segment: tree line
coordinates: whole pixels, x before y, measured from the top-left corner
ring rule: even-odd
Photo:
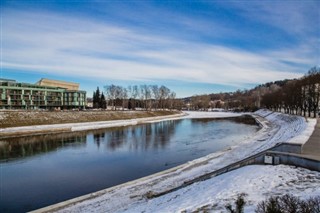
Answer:
[[[201,110],[205,111],[211,109],[217,108],[235,111],[254,111],[263,107],[271,110],[306,116],[315,116],[319,110],[320,88],[320,67],[313,67],[302,78],[289,80],[288,79],[265,83],[249,90],[238,90],[234,92],[217,93],[200,95],[195,95],[187,98],[177,99],[175,92],[164,86],[152,85],[136,85],[125,87],[112,84],[104,86],[104,91],[100,92],[99,88],[93,93],[93,107],[105,109],[108,108],[113,110],[124,109],[134,110],[138,108],[146,110],[172,109],[197,110]]]
[[[176,93],[165,86],[151,85],[136,85],[125,87],[117,85],[112,84],[110,85],[104,85],[104,93],[100,91],[99,86],[93,94],[93,108],[99,108],[106,109],[108,106],[112,110],[125,109],[134,110],[138,108],[146,110],[173,109],[181,109],[181,104],[176,98]]]
[[[283,111],[290,114],[294,114],[306,116],[307,114],[310,118],[313,113],[314,118],[319,110],[320,92],[320,67],[312,67],[306,75],[299,79],[288,81],[282,86],[273,91],[266,94],[262,97],[261,104],[265,107],[272,110],[277,111]]]
[[[236,92],[222,93],[214,94],[200,95],[196,95],[191,97],[187,99],[187,109],[192,110],[197,110],[206,111],[210,109],[215,109],[215,108],[228,110],[239,111],[256,111],[259,107],[259,96],[255,90],[237,90]]]
[[[221,93],[201,95],[196,95],[185,99],[186,104],[184,108],[191,110],[206,110],[214,108],[221,108],[226,110],[239,111],[254,111],[260,108],[267,108],[274,111],[280,111],[291,114],[296,114],[306,116],[316,116],[316,114],[319,110],[320,88],[320,67],[312,67],[302,78],[289,80],[288,79],[271,82],[256,86],[255,88],[248,90],[239,90],[232,92]]]

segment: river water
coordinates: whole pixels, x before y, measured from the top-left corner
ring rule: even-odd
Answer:
[[[0,212],[22,212],[29,211],[119,184],[161,171],[165,170],[198,158],[230,147],[249,137],[259,129],[253,118],[249,117],[226,119],[187,119],[159,122],[155,123],[85,132],[43,135],[8,139],[0,142]]]

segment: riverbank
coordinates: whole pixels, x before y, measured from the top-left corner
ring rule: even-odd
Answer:
[[[107,110],[95,111],[92,110],[88,111],[55,111],[17,110],[2,110],[0,113],[0,128],[18,127],[25,126],[32,126],[45,125],[56,124],[79,123],[91,122],[106,121],[110,121],[143,118],[150,117],[165,116],[179,114],[179,111],[133,111],[105,111]]]
[[[118,118],[120,119],[102,121],[96,120],[92,122],[60,123],[54,124],[38,125],[18,126],[19,122],[17,122],[15,127],[0,128],[0,139],[25,136],[47,134],[65,133],[100,129],[133,125],[144,123],[148,123],[185,118],[217,118],[238,117],[244,115],[240,113],[224,112],[198,112],[194,111],[190,112],[172,111],[101,111],[97,112],[93,111],[83,112],[88,116],[93,116],[93,118],[101,114],[110,118]],[[59,118],[63,118],[64,114],[66,116],[65,120],[73,120],[78,117],[81,117],[81,112],[75,111],[77,112],[55,112],[52,114],[49,112],[42,112],[44,117],[35,118],[35,120],[43,119],[43,124],[47,120],[53,122],[56,118],[59,122]],[[15,116],[25,116],[22,118],[11,119],[2,115],[0,119],[1,123],[13,123],[18,120],[22,120],[30,124],[33,122],[26,115],[38,115],[39,112],[21,111],[17,111]]]
[[[108,212],[120,212],[133,210],[131,208],[142,210],[161,211],[160,206],[163,204],[171,207],[169,211],[195,210],[206,205],[204,201],[200,199],[195,199],[192,195],[192,208],[188,208],[191,204],[179,204],[174,202],[180,198],[187,198],[180,193],[182,189],[177,191],[177,196],[163,201],[174,194],[173,192],[155,199],[148,199],[149,195],[164,192],[181,185],[184,183],[209,172],[214,171],[264,150],[269,148],[280,142],[292,140],[298,136],[304,135],[308,139],[315,125],[315,120],[310,119],[308,122],[302,117],[286,115],[279,113],[272,113],[269,111],[258,111],[253,115],[263,128],[252,136],[243,141],[238,145],[221,152],[211,154],[202,158],[187,163],[172,169],[137,180],[74,199],[40,210],[40,212],[45,211],[56,211],[60,209],[63,212],[97,212],[101,211]],[[227,190],[231,190],[228,197],[217,201],[221,201],[220,205],[224,206],[224,203],[229,202],[235,197],[237,192],[230,185],[230,183],[223,186]],[[190,112],[188,118],[207,117],[214,117],[215,113],[206,113],[200,114]],[[256,204],[262,196],[252,201],[251,205]],[[221,117],[224,115],[219,113],[215,115]],[[212,201],[207,200],[206,202],[211,205]],[[195,184],[189,187],[195,187],[199,184]],[[245,186],[249,182],[241,183]],[[201,192],[205,192],[206,188],[203,188]],[[304,174],[309,170],[303,170]],[[285,176],[282,180],[287,181]],[[298,141],[303,144],[305,141]],[[320,177],[316,175],[316,180]],[[274,171],[273,175],[277,174]],[[224,116],[231,116],[227,114]]]
[[[179,111],[83,111],[70,111],[66,112],[62,111],[56,112],[26,111],[0,111],[0,121],[3,126],[14,126],[12,127],[0,128],[0,138],[4,138],[44,134],[63,133],[98,129],[123,126],[134,125],[141,123],[152,121],[153,122],[166,119],[175,119],[173,118],[184,116],[185,114]]]

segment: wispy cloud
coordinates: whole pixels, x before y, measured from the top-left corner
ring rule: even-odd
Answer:
[[[240,5],[238,1],[233,1],[233,6],[240,9],[243,16],[249,17],[253,20],[262,22],[276,27],[282,30],[286,31],[290,34],[295,33],[304,35],[310,33],[314,33],[318,32],[320,15],[319,12],[320,2],[318,1],[306,0],[308,1],[254,1],[241,3]]]
[[[158,33],[151,30],[141,30],[140,27],[107,22],[102,20],[85,18],[53,12],[45,12],[34,11],[26,12],[8,9],[3,12],[3,68],[23,70],[27,73],[33,71],[45,74],[52,74],[66,76],[76,75],[85,78],[93,78],[109,80],[131,80],[140,81],[173,80],[191,82],[242,86],[246,84],[254,84],[281,79],[299,77],[307,70],[304,70],[320,62],[313,45],[297,43],[294,48],[282,47],[275,49],[253,51],[247,50],[243,47],[229,46],[208,41],[193,41],[188,35],[172,36],[171,32]],[[205,27],[210,25],[207,21],[188,18],[180,15],[174,22],[180,22],[182,27],[186,25],[191,29],[201,22],[199,29],[205,35]],[[215,37],[227,36],[233,29],[228,30],[222,25],[213,23],[217,30]],[[178,34],[176,30],[169,28],[168,30]],[[310,39],[315,43],[320,41]]]

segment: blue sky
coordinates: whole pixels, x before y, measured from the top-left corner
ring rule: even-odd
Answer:
[[[238,1],[114,1],[101,0],[95,1],[59,1],[49,0],[43,1],[1,0],[1,77],[15,79],[21,82],[33,83],[42,78],[50,78],[76,82],[80,83],[81,89],[86,90],[90,97],[97,86],[102,87],[108,84],[129,85],[152,84],[165,85],[177,93],[178,98],[198,94],[231,91],[248,88],[270,81],[301,77],[313,66],[320,64],[320,1]]]

